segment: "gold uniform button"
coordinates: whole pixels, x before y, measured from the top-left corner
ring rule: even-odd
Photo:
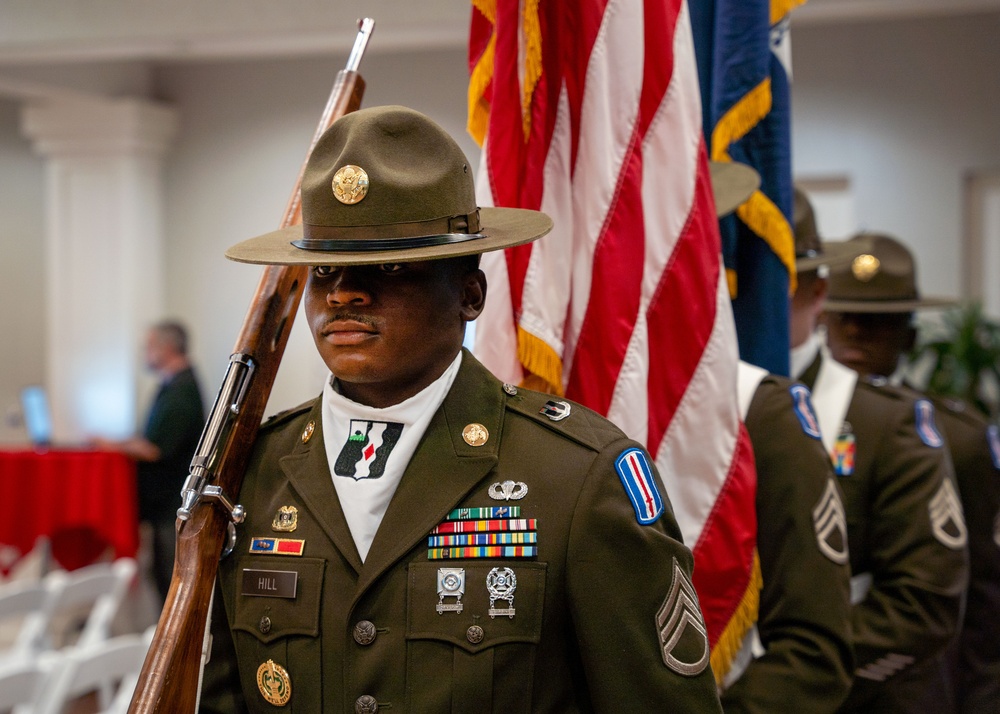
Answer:
[[[476,423],[472,423],[465,427],[462,434],[465,442],[471,446],[477,447],[483,445],[488,441],[489,435],[488,431],[483,425]]]
[[[485,634],[483,628],[477,625],[473,625],[468,628],[466,635],[468,641],[472,644],[478,644],[483,641]]]
[[[353,630],[353,637],[357,644],[364,646],[370,645],[375,640],[377,635],[375,626],[371,621],[363,620],[356,624]]]
[[[363,695],[356,700],[354,708],[356,714],[376,714],[379,708],[376,699],[370,695]]]

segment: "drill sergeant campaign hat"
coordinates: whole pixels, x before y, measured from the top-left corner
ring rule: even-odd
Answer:
[[[420,261],[483,253],[531,242],[552,230],[552,219],[537,210],[477,206],[471,167],[460,147],[448,133],[423,114],[401,106],[384,106],[357,110],[337,120],[318,140],[305,166],[302,183],[302,224],[274,231],[233,245],[226,253],[226,258],[245,263],[288,265],[354,265]]]
[[[921,297],[917,286],[916,267],[911,252],[900,242],[888,235],[872,233],[860,233],[844,243],[852,248],[852,259],[831,268],[828,283],[828,295],[823,309],[830,312],[867,313],[905,313],[920,309],[953,306],[957,301],[941,297]]]
[[[796,261],[796,272],[801,273],[816,270],[824,266],[830,267],[848,262],[853,258],[861,244],[847,245],[848,241],[822,241],[817,230],[815,215],[812,205],[804,191],[796,185],[794,189],[793,220],[793,227]]]

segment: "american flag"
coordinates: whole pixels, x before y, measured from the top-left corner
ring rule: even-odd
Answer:
[[[490,287],[487,308],[477,325],[476,354],[501,378],[572,398],[606,415],[647,448],[657,465],[685,539],[695,556],[694,580],[713,647],[713,667],[724,672],[756,613],[754,476],[752,456],[736,402],[737,347],[703,136],[698,83],[687,4],[682,0],[579,0],[569,3],[534,0],[474,0],[470,39],[469,131],[484,147],[477,184],[480,204],[541,209],[555,219],[552,233],[533,244],[483,256]]]

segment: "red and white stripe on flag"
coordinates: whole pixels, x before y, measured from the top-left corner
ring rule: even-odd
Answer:
[[[712,664],[724,670],[756,612],[756,585],[752,578],[756,532],[754,463],[737,405],[737,348],[702,132],[700,99],[687,6],[683,0],[578,0],[570,4],[535,0],[473,0],[470,52],[469,129],[484,147],[477,184],[480,204],[541,209],[554,218],[554,231],[535,243],[483,256],[490,289],[486,310],[477,323],[476,355],[502,379],[565,395],[607,416],[650,450],[686,541],[695,553],[694,581],[713,645],[724,657]]]

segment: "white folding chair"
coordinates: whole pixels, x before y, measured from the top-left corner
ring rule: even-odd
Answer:
[[[0,651],[0,661],[22,661],[33,656],[36,651],[36,643],[39,632],[44,632],[47,627],[48,613],[46,609],[46,602],[49,590],[42,581],[16,581],[0,586],[0,620],[12,628],[17,626],[17,634],[12,639],[10,646]]]
[[[19,662],[10,660],[0,670],[0,711],[5,712],[11,711],[15,714],[35,714],[46,690],[51,677],[57,665],[57,656],[51,656],[42,658],[30,657]]]
[[[85,647],[109,638],[112,623],[135,576],[136,564],[132,558],[122,558],[110,563],[97,563],[72,572],[56,571],[46,576],[44,583],[49,593],[45,607],[47,622],[45,631],[36,633],[36,647],[41,650],[51,649],[61,643],[54,643],[50,629],[59,614],[86,612],[82,628],[75,643],[77,647]]]
[[[99,714],[127,714],[138,681],[141,668],[156,630],[156,626],[152,625],[142,635],[142,641],[144,645],[144,653],[134,671],[123,677],[114,698],[109,706]]]
[[[119,700],[120,690],[127,689],[129,697],[125,699],[126,705],[134,689],[137,675],[143,663],[149,642],[143,635],[128,634],[70,649],[63,657],[60,664],[53,673],[51,683],[47,685],[35,710],[35,714],[62,714],[67,703],[86,694],[97,692],[100,712],[107,712],[113,701]]]

